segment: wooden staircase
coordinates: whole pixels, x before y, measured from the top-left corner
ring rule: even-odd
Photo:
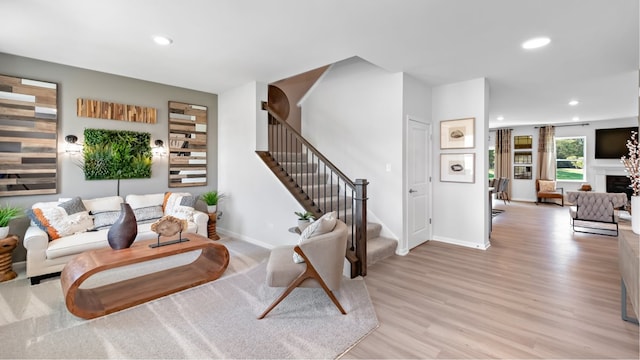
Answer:
[[[348,225],[350,239],[353,234],[353,216],[351,211],[353,203],[352,197],[341,193],[339,184],[330,182],[329,174],[318,171],[318,164],[305,164],[306,157],[300,153],[276,153],[272,154],[266,151],[258,151],[257,153],[291,194],[302,205],[305,210],[313,212],[317,218],[322,216],[325,212],[340,208],[339,218]],[[384,258],[394,255],[397,245],[397,240],[381,236],[382,226],[377,223],[367,222],[366,231],[366,241],[367,245],[366,258],[369,266]],[[276,159],[298,159],[296,162],[279,161]],[[330,209],[325,211],[322,209]]]
[[[347,251],[347,258],[351,265],[351,276],[366,275],[367,264],[372,264],[381,259],[394,255],[397,244],[395,240],[380,236],[382,225],[366,222],[366,180],[362,179],[351,181],[289,125],[269,109],[268,104],[263,104],[263,108],[269,112],[270,119],[269,132],[269,151],[260,151],[256,152],[274,174],[305,210],[313,213],[318,218],[329,211],[336,211],[339,218],[349,226],[349,247]]]

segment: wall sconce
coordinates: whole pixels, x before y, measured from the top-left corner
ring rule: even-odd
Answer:
[[[164,143],[162,140],[158,139],[154,141],[155,146],[152,146],[152,155],[155,156],[160,157],[164,157],[166,154],[166,150],[164,147]]]
[[[84,146],[80,143],[78,143],[78,137],[74,135],[66,135],[65,138],[66,145],[65,148],[65,152],[73,154],[77,154],[82,152]]]

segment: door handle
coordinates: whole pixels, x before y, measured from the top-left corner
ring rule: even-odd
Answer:
[[[416,190],[411,189],[410,188],[409,193],[419,192]]]

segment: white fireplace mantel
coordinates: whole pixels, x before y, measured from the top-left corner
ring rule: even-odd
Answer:
[[[595,181],[594,186],[594,190],[598,192],[606,192],[606,175],[622,176],[626,176],[626,173],[623,164],[611,164],[609,165],[597,165],[589,167],[593,173]]]

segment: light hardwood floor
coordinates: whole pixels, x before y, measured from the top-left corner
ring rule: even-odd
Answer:
[[[617,237],[572,233],[567,207],[513,202],[504,206],[501,201],[496,207],[507,210],[495,218],[490,248],[484,251],[431,241],[415,248],[405,257],[396,256],[384,260],[370,267],[365,280],[378,316],[380,327],[348,352],[343,358],[456,358],[527,359],[532,358],[593,359],[610,358],[639,359],[639,326],[622,321],[620,315],[620,278],[617,259]]]

